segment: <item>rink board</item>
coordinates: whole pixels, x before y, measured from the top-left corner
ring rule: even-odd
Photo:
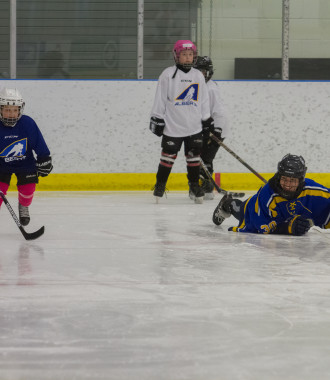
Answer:
[[[39,179],[38,190],[49,191],[131,191],[142,191],[151,190],[156,181],[156,173],[66,173],[64,174],[52,174],[47,177]],[[252,191],[257,190],[263,185],[262,181],[252,173],[215,173],[214,177],[218,185],[222,188],[228,190],[248,190]],[[167,185],[168,190],[173,191],[187,190],[188,186],[186,173],[171,173]],[[306,176],[330,188],[330,173],[310,173]],[[274,173],[260,173],[267,181]],[[15,190],[16,181],[13,178],[10,190]]]

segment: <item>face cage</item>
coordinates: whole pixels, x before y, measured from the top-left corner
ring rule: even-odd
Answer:
[[[208,70],[204,69],[202,71],[205,78],[206,83],[211,79],[213,75],[213,71],[212,70]]]
[[[23,109],[24,106],[18,106],[19,108],[19,114],[17,118],[4,118],[2,114],[2,110],[4,106],[5,105],[1,105],[0,108],[0,119],[4,125],[10,127],[14,127],[17,123],[19,119],[20,119],[22,115]]]
[[[299,183],[297,188],[294,192],[290,191],[286,191],[281,187],[280,182],[281,176],[286,174],[283,174],[277,173],[276,180],[276,185],[278,189],[277,191],[281,197],[286,198],[284,199],[291,200],[297,198],[303,190],[305,177],[296,177],[299,179]]]
[[[205,79],[206,83],[212,78],[214,72],[213,70],[213,66],[211,65],[204,65],[202,64],[198,65],[196,61],[196,64],[193,66],[197,69],[202,72],[203,75]]]
[[[183,68],[188,69],[193,68],[191,67],[195,66],[197,59],[197,55],[198,57],[197,51],[195,51],[192,49],[182,49],[178,54],[174,49],[173,54],[174,60],[176,64],[179,64],[179,58],[181,51],[188,50],[192,50],[193,52],[193,62],[190,64],[185,64],[181,65]]]

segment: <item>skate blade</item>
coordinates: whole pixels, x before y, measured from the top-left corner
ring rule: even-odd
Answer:
[[[204,200],[213,200],[214,198],[214,193],[205,193],[204,198]]]
[[[191,200],[195,200],[195,196],[191,193],[189,193],[189,197]]]
[[[217,216],[219,217],[213,217],[213,223],[218,226],[220,226],[223,222],[225,219],[226,218],[221,217]]]
[[[195,200],[195,204],[202,204],[203,202],[203,197],[195,197],[195,198],[194,202]]]

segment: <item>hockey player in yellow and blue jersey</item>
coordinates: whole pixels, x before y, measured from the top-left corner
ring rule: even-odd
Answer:
[[[225,219],[232,215],[240,221],[238,227],[230,227],[229,231],[241,232],[260,233],[266,234],[270,233],[294,235],[298,236],[303,235],[314,225],[324,229],[330,228],[330,189],[312,180],[304,177],[307,169],[303,157],[295,155],[287,154],[278,164],[278,169],[274,176],[256,194],[244,201],[238,200],[226,195],[220,201],[213,214],[213,221],[216,225],[220,225]]]

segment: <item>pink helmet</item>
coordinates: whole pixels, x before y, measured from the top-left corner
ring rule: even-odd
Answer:
[[[174,45],[173,51],[173,55],[175,63],[177,64],[179,61],[179,56],[181,51],[186,50],[192,50],[194,54],[194,61],[192,65],[190,66],[191,68],[194,64],[197,58],[197,49],[195,45],[192,41],[188,40],[178,40]]]

